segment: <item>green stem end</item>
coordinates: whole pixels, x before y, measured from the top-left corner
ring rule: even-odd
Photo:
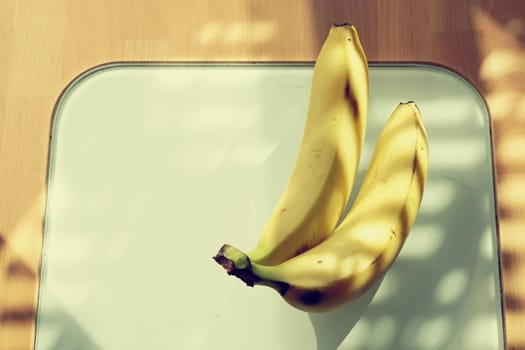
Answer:
[[[256,283],[262,280],[253,273],[251,262],[249,258],[245,253],[234,247],[227,244],[224,244],[213,258],[216,262],[224,268],[229,275],[232,275],[240,279],[248,285],[248,286],[253,287]]]
[[[229,275],[232,275],[240,279],[248,286],[252,287],[257,284],[273,288],[283,296],[289,289],[290,285],[284,282],[276,281],[259,277],[254,272],[252,264],[248,255],[236,248],[227,244],[224,244],[213,258],[216,262],[224,268]]]

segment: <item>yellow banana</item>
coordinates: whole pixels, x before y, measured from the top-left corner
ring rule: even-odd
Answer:
[[[332,232],[344,210],[353,185],[360,157],[365,134],[368,100],[368,64],[356,28],[352,25],[346,24],[333,25],[320,51],[314,67],[307,116],[300,149],[289,181],[276,206],[264,227],[257,245],[248,255],[253,262],[268,265],[275,265],[316,245]]]
[[[428,148],[427,135],[417,107],[413,101],[399,105],[393,112],[382,131],[361,188],[349,213],[331,235],[317,246],[276,266],[266,266],[251,262],[245,254],[230,246],[224,246],[216,257],[217,262],[223,265],[229,273],[237,276],[250,285],[258,284],[270,286],[278,291],[288,303],[297,308],[311,312],[325,311],[358,297],[381,276],[392,264],[400,251],[415,220],[421,203],[428,167]]]

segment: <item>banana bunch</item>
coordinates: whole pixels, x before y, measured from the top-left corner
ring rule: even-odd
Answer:
[[[337,227],[333,227],[340,219],[352,186],[361,151],[366,109],[368,84],[366,61],[354,26],[346,25],[332,26],[315,66],[309,113],[298,164],[303,162],[305,143],[321,134],[323,150],[330,144],[332,155],[338,160],[321,162],[296,167],[290,183],[270,220],[258,246],[248,254],[228,244],[223,245],[214,258],[231,275],[238,277],[250,286],[261,285],[273,288],[292,306],[308,312],[320,312],[329,310],[358,297],[388,270],[398,255],[415,221],[421,202],[428,169],[428,147],[427,136],[418,107],[414,102],[401,103],[394,110],[381,132],[360,190],[349,212]],[[339,130],[331,130],[333,139],[328,139],[324,128],[314,129],[313,123],[329,128],[323,118],[355,118],[332,125]],[[337,138],[342,134],[354,136],[352,148]],[[279,213],[294,205],[296,215],[279,218]],[[334,87],[344,81],[344,95]],[[312,176],[325,182],[322,187],[312,179],[303,180]],[[318,89],[329,82],[334,89]],[[292,187],[299,183],[309,186],[298,189]],[[282,232],[274,227],[289,228]],[[341,168],[333,173],[335,164]],[[289,190],[295,197],[287,197]],[[280,207],[282,201],[287,207]],[[321,74],[329,74],[325,79]],[[339,65],[345,69],[336,69]]]

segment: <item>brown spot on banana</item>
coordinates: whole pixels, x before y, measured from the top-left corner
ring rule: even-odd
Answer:
[[[351,108],[354,118],[358,119],[359,115],[359,105],[356,99],[356,95],[352,94],[350,83],[347,79],[345,86],[344,92],[344,96],[348,103]]]
[[[390,229],[393,236],[396,237],[397,237],[397,235],[394,229],[390,228],[392,229]]]
[[[305,305],[309,306],[313,306],[318,304],[323,300],[324,296],[324,294],[320,291],[315,290],[311,290],[311,291],[304,292],[303,294],[299,295],[299,300]]]

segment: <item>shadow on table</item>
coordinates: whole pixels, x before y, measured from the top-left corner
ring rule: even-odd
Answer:
[[[336,350],[351,331],[368,307],[377,291],[383,279],[382,278],[356,300],[332,311],[324,313],[309,313],[309,317],[315,331],[317,343],[317,350]]]

